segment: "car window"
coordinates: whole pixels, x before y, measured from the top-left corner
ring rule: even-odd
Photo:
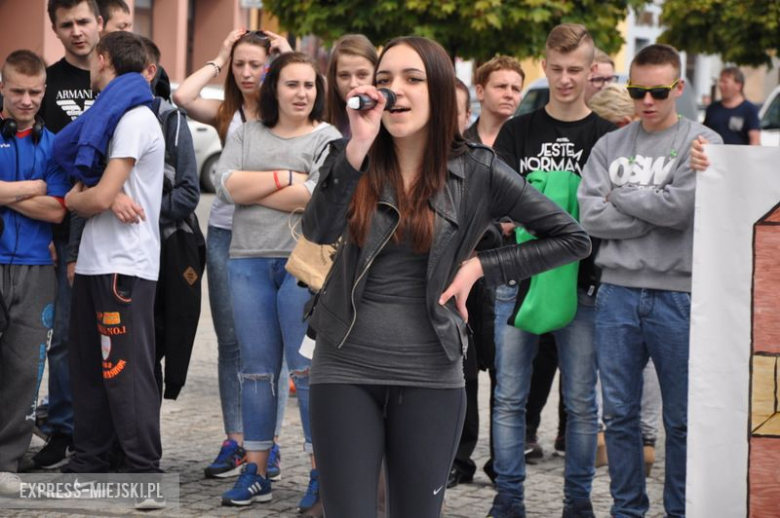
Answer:
[[[762,117],[761,124],[761,129],[780,129],[780,95],[776,95]]]
[[[516,113],[516,115],[521,115],[533,111],[546,105],[549,100],[549,89],[546,87],[544,88],[531,89],[527,91],[520,104]]]

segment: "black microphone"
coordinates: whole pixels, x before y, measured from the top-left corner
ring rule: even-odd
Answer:
[[[346,105],[350,108],[356,110],[368,110],[373,108],[377,103],[375,100],[364,94],[359,94],[348,99]],[[390,110],[394,105],[396,101],[396,96],[393,91],[387,88],[381,88],[377,90],[386,98],[386,104],[384,108],[385,111]]]

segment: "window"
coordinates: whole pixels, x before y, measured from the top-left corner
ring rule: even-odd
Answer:
[[[765,113],[761,121],[761,129],[780,129],[780,92],[777,94],[771,102],[771,104]]]
[[[136,0],[134,11],[133,29],[135,33],[152,39],[152,27],[153,18],[152,14],[153,10],[153,0]]]

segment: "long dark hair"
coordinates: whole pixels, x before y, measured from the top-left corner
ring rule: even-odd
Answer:
[[[274,127],[279,121],[279,106],[277,96],[277,90],[281,72],[286,66],[293,64],[306,64],[312,67],[315,73],[316,96],[313,108],[309,116],[310,121],[314,122],[321,121],[324,109],[325,85],[322,76],[318,73],[316,65],[310,57],[300,52],[292,52],[283,54],[274,60],[269,69],[260,91],[260,111],[263,124],[268,127]]]
[[[460,154],[465,151],[465,143],[458,130],[455,74],[452,62],[446,52],[438,43],[423,37],[408,36],[393,39],[385,46],[379,59],[379,64],[389,49],[399,45],[406,45],[416,51],[424,63],[427,80],[430,114],[424,155],[419,176],[409,192],[405,190],[397,159],[393,138],[383,126],[368,153],[370,166],[368,172],[361,178],[351,201],[348,221],[351,238],[363,247],[370,228],[371,219],[386,181],[394,189],[401,214],[401,224],[395,237],[398,241],[408,232],[416,252],[421,253],[429,250],[433,239],[434,215],[429,206],[429,200],[446,185],[447,173],[447,163],[450,156]]]
[[[348,34],[341,37],[334,45],[326,74],[328,87],[325,116],[325,120],[334,126],[342,132],[349,129],[349,122],[346,112],[346,102],[341,96],[337,86],[338,60],[340,56],[344,55],[362,57],[369,61],[375,70],[378,62],[377,51],[368,38],[361,34]]]
[[[233,45],[227,66],[228,72],[225,79],[224,88],[224,100],[220,105],[217,111],[216,120],[216,128],[223,145],[226,139],[228,129],[232,119],[236,111],[243,106],[244,100],[243,95],[237,84],[232,70],[233,56],[236,48],[241,44],[249,44],[264,48],[267,60],[270,53],[270,40],[265,36],[256,31],[249,31],[236,41]]]

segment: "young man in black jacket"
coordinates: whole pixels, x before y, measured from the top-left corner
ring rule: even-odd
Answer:
[[[151,106],[160,121],[165,141],[165,173],[160,220],[161,249],[160,272],[155,300],[156,363],[155,372],[159,389],[166,399],[176,399],[185,381],[200,314],[202,276],[205,264],[205,243],[195,212],[200,196],[199,181],[192,137],[184,113],[158,95]],[[147,50],[147,66],[144,74],[153,91],[159,75],[160,50],[149,38],[142,38]],[[165,360],[163,389],[163,369],[161,363],[163,356]]]

